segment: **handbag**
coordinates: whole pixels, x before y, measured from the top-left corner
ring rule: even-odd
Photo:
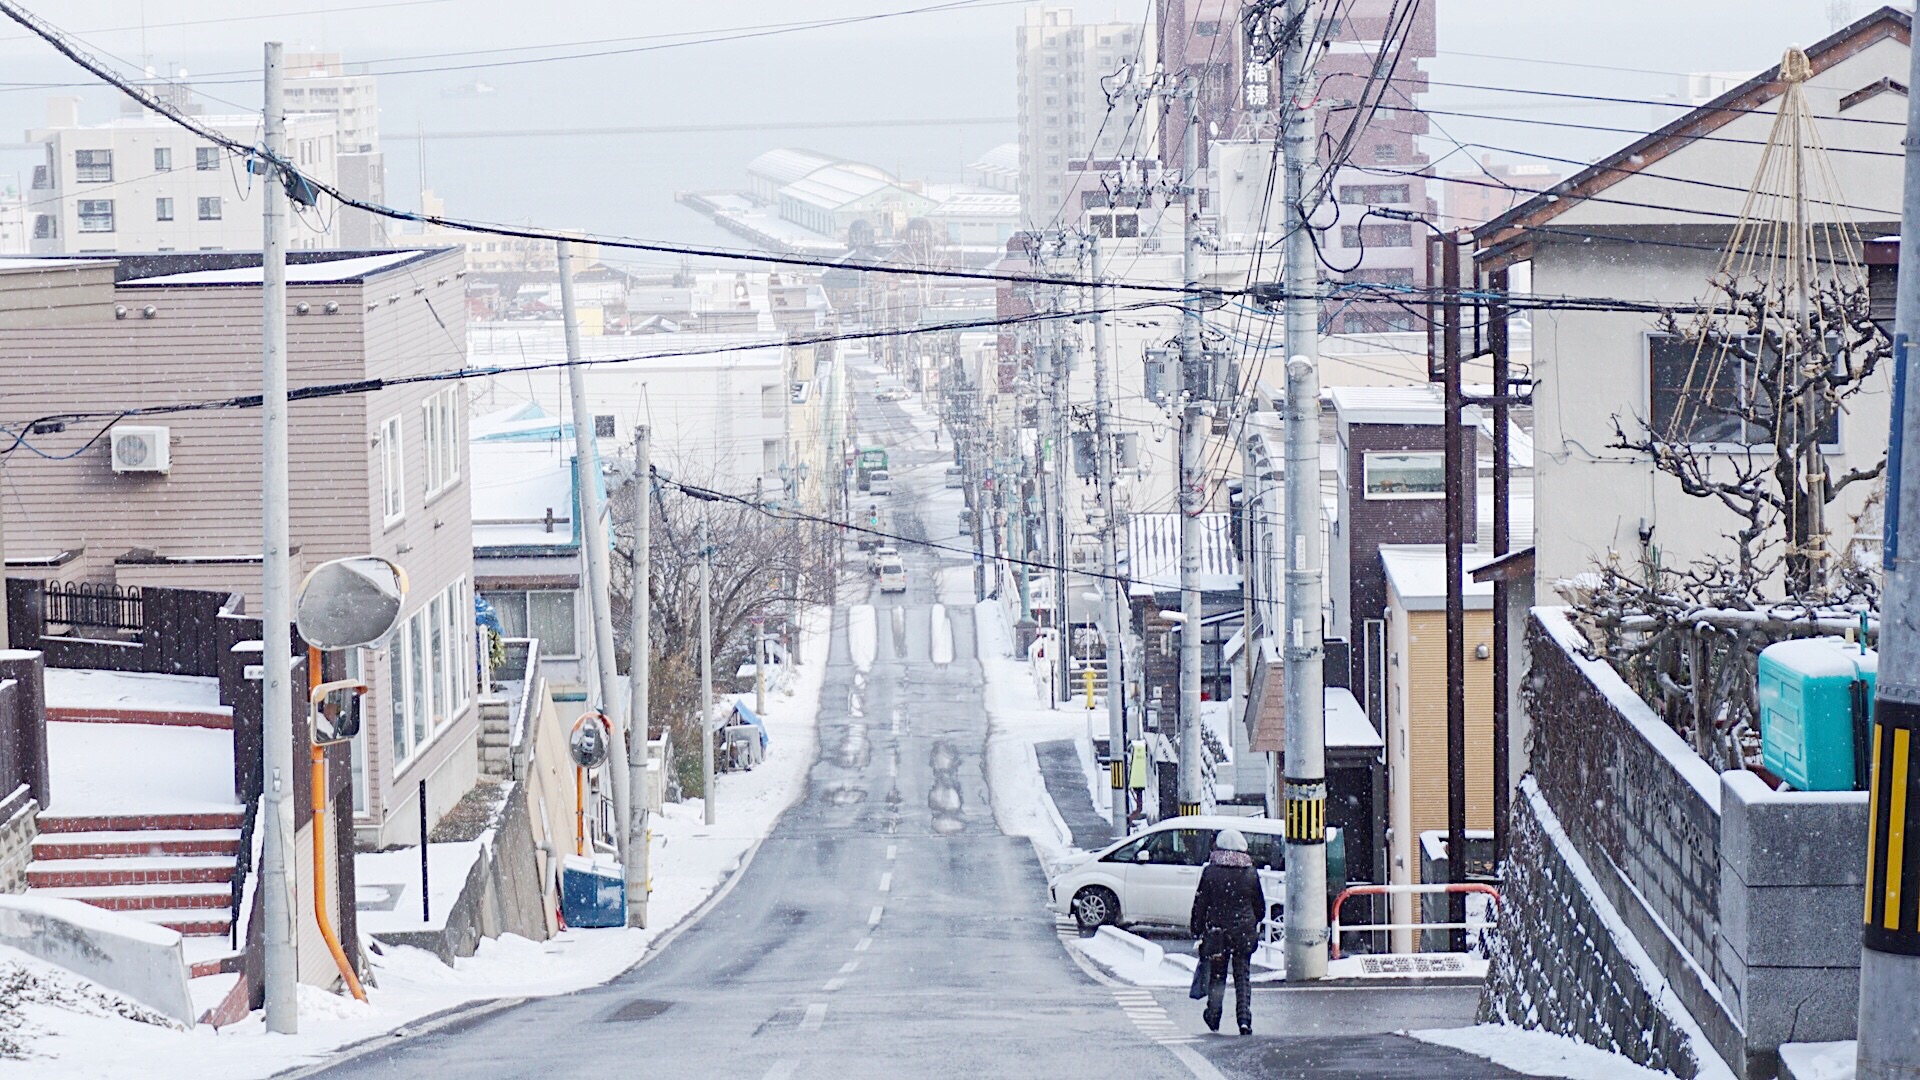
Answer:
[[[1196,1000],[1204,999],[1208,996],[1211,971],[1211,961],[1203,949],[1197,958],[1197,962],[1192,982],[1189,989],[1189,998]]]

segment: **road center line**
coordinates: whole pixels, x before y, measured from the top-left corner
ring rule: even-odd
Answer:
[[[874,939],[869,935],[856,944],[854,952],[864,952],[870,949]]]
[[[896,859],[897,849],[897,845],[889,844],[886,850],[886,859],[890,861]]]
[[[844,976],[836,976],[823,985],[823,991],[828,993],[835,992],[842,988],[845,984],[846,980]]]
[[[881,920],[885,908],[881,905],[877,905],[872,908],[869,918],[869,927],[877,926]]]
[[[766,1073],[763,1080],[789,1080],[794,1074],[797,1068],[796,1063],[790,1060],[783,1060],[775,1063]]]
[[[880,881],[879,890],[882,892],[890,892],[892,883],[892,871],[882,873]]]
[[[849,974],[855,970],[858,966],[860,960],[856,959],[843,964],[839,970],[840,974]]]
[[[828,1006],[824,1003],[814,1003],[807,1005],[803,1018],[798,1026],[800,1030],[817,1031],[823,1026]]]

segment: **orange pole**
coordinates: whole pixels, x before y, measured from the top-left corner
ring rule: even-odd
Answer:
[[[346,984],[356,999],[365,1002],[367,997],[332,928],[325,901],[327,876],[325,871],[326,829],[326,783],[327,769],[324,747],[310,744],[311,776],[311,801],[313,813],[314,909],[317,926]],[[309,691],[323,682],[321,650],[310,646],[308,650]]]
[[[584,855],[585,824],[584,819],[584,791],[586,783],[586,769],[577,767],[576,774],[576,855]]]

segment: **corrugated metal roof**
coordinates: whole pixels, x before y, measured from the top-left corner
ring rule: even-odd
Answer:
[[[1335,387],[1326,391],[1341,423],[1420,425],[1438,426],[1442,423],[1444,412],[1440,387],[1432,383],[1406,386],[1354,387]]]
[[[834,210],[880,190],[893,186],[886,180],[840,165],[831,165],[815,170],[804,177],[780,188],[779,194],[783,197],[790,197],[828,209]]]
[[[1128,522],[1127,573],[1135,592],[1179,590],[1180,585],[1180,528],[1182,515],[1177,513],[1142,513],[1132,515]],[[1225,512],[1207,512],[1198,516],[1201,529],[1200,586],[1203,591],[1233,591],[1241,587],[1240,565],[1233,550],[1230,515]]]
[[[797,148],[781,148],[762,153],[754,158],[747,166],[748,174],[765,177],[778,186],[792,183],[819,169],[835,164],[835,159],[827,157],[816,152]]]

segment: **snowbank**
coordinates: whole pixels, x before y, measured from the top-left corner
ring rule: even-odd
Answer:
[[[1779,1047],[1783,1075],[1790,1075],[1796,1080],[1855,1080],[1857,1064],[1857,1044],[1854,1040],[1816,1043],[1786,1043]]]
[[[233,812],[238,809],[234,796],[233,733],[227,730],[166,725],[51,722],[46,725],[52,796],[46,811],[57,816],[84,816],[141,813],[168,814]]]
[[[418,845],[385,852],[356,854],[355,868],[358,891],[357,922],[360,929],[369,934],[444,930],[447,918],[460,898],[473,866],[483,852],[486,840],[429,844],[428,884],[430,891],[427,920],[422,920],[420,855]]]
[[[877,625],[875,608],[870,604],[859,604],[848,607],[847,623],[849,654],[858,671],[865,672],[870,669],[877,655]]]
[[[1480,1025],[1460,1028],[1410,1031],[1409,1036],[1432,1044],[1455,1048],[1524,1074],[1570,1080],[1671,1080],[1670,1073],[1653,1071],[1616,1055],[1564,1036],[1505,1025]]]
[[[260,1013],[216,1033],[205,1024],[190,1031],[168,1031],[122,1020],[62,1013],[47,1018],[33,1044],[35,1080],[154,1075],[154,1062],[167,1061],[167,1075],[218,1076],[226,1080],[252,1080],[321,1060],[338,1048],[383,1034],[422,1017],[476,1001],[561,994],[605,982],[632,967],[663,936],[699,909],[745,860],[800,793],[815,755],[819,698],[827,652],[830,613],[819,609],[806,615],[793,693],[770,695],[765,720],[770,738],[768,760],[752,771],[720,774],[715,780],[719,823],[705,827],[699,801],[670,804],[653,819],[652,891],[648,929],[570,929],[543,943],[510,935],[483,941],[477,953],[449,967],[428,951],[388,946],[373,961],[376,982],[366,1003],[300,986],[300,1033],[292,1036],[266,1035]]]
[[[213,677],[118,672],[102,670],[57,668],[47,667],[45,671],[45,697],[48,708],[126,708],[218,712],[231,712],[220,702],[218,679]]]
[[[947,610],[943,604],[936,603],[931,610],[930,639],[931,661],[937,664],[948,664],[954,661],[953,629]]]

